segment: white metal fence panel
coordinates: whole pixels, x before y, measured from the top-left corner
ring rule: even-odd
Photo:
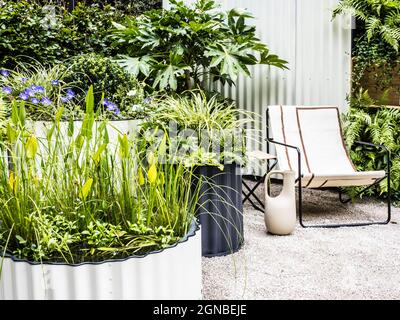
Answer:
[[[254,112],[260,116],[254,132],[257,137],[249,139],[249,149],[266,148],[262,138],[265,138],[265,112],[266,106],[279,104],[288,105],[338,105],[341,111],[346,111],[346,97],[350,90],[351,60],[351,18],[344,16],[338,17],[332,21],[332,11],[339,0],[218,0],[223,10],[234,8],[244,8],[254,14],[255,18],[252,23],[256,25],[259,38],[268,45],[272,53],[278,54],[282,58],[288,61],[290,70],[279,70],[273,67],[261,66],[252,67],[252,78],[240,76],[235,87],[220,87],[221,92],[235,100],[241,108]],[[261,170],[251,165],[250,173],[261,174]],[[164,0],[164,7],[169,8],[168,0]],[[192,3],[196,0],[186,0],[187,3]]]

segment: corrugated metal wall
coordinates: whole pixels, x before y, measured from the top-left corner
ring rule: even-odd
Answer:
[[[339,0],[218,0],[224,10],[236,7],[245,8],[256,16],[252,23],[256,24],[259,37],[270,47],[271,51],[289,62],[290,70],[283,71],[264,66],[256,66],[252,68],[252,78],[242,77],[238,79],[236,87],[226,87],[222,89],[227,95],[236,100],[240,107],[258,114],[264,119],[256,124],[256,129],[264,131],[265,122],[265,106],[277,104],[298,105],[338,105],[343,112],[346,108],[346,97],[350,90],[351,54],[351,18],[343,16],[332,21],[332,11]],[[250,149],[259,148],[256,142],[250,142]],[[260,136],[254,140],[263,144]],[[168,7],[168,0],[164,0],[164,6]],[[188,4],[196,0],[186,0]],[[255,173],[259,175],[259,170],[255,169]]]

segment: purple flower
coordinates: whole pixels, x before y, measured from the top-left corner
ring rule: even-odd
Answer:
[[[19,97],[23,100],[25,101],[29,99],[29,94],[25,92],[20,93]]]
[[[112,102],[107,99],[104,99],[103,103],[106,107],[108,111],[116,111],[118,109],[115,103]]]
[[[67,96],[69,100],[73,99],[76,95],[76,94],[72,89],[68,89],[67,92]]]
[[[115,115],[119,115],[121,112],[119,108],[116,108],[114,112]]]
[[[39,99],[35,98],[31,98],[31,102],[34,104],[38,104],[39,103]]]
[[[4,77],[8,77],[10,73],[8,70],[4,70],[4,69],[0,71],[0,74]]]
[[[35,91],[36,93],[40,93],[41,94],[45,93],[45,91],[44,87],[40,86],[36,86]]]
[[[21,82],[26,83],[28,80],[28,78],[23,77],[19,79]]]
[[[44,87],[35,85],[32,85],[26,90],[30,90],[31,91],[30,96],[32,96],[38,93],[41,94],[45,93],[45,91]]]
[[[60,98],[62,103],[64,103],[64,104],[69,102],[71,100],[67,97],[61,96]]]
[[[55,86],[59,84],[59,80],[51,80],[51,84]]]
[[[23,92],[26,94],[30,97],[34,97],[35,95],[35,91],[30,88],[32,87],[28,88]]]
[[[52,101],[47,97],[43,97],[41,100],[41,104],[45,106],[51,105],[52,103]]]
[[[2,88],[2,92],[7,94],[11,94],[13,90],[12,89],[11,87],[7,86],[6,86]]]

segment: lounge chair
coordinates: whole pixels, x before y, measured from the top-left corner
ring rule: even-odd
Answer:
[[[356,169],[349,156],[343,137],[339,109],[331,106],[268,106],[267,111],[267,153],[269,153],[271,144],[275,145],[277,162],[281,170],[294,170],[297,175],[299,223],[303,227],[323,227],[328,228],[339,227],[362,226],[378,224],[387,224],[391,221],[390,166],[390,153],[385,146],[362,142],[357,142],[360,146],[386,150],[387,154],[387,171],[372,171],[360,172]],[[387,219],[383,221],[343,224],[305,225],[303,220],[302,199],[302,188],[312,188],[316,189],[357,186],[365,186],[357,196],[383,181],[387,179],[388,187],[387,206]],[[339,188],[339,200],[343,203],[348,203],[352,199],[344,199],[343,194]],[[267,171],[271,168],[267,166]]]

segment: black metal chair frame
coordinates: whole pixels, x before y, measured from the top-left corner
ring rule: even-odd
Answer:
[[[298,184],[298,204],[299,222],[302,228],[329,228],[352,227],[356,227],[374,225],[385,225],[391,222],[391,192],[390,188],[391,168],[391,154],[387,147],[383,145],[378,145],[366,142],[357,141],[356,143],[362,146],[371,147],[378,149],[385,150],[387,157],[387,168],[386,175],[372,184],[366,187],[356,194],[356,198],[366,191],[382,182],[383,180],[387,179],[387,186],[388,190],[387,199],[387,219],[384,221],[366,222],[362,223],[338,224],[305,225],[303,216],[302,178],[301,170],[302,166],[301,159],[301,152],[298,147],[273,140],[269,135],[269,112],[268,108],[266,114],[267,128],[266,127],[267,154],[270,150],[270,144],[274,144],[284,146],[296,150],[298,160],[297,162],[299,175],[296,180]],[[251,194],[263,208],[264,206],[261,201],[254,193],[258,187],[265,179],[266,175],[264,175],[263,179],[258,182],[252,189],[244,183],[249,192],[246,196],[244,201],[248,199],[255,209],[262,211],[258,205],[257,207],[250,198]],[[344,204],[349,203],[352,198],[344,199],[341,189],[339,187],[339,201]],[[267,160],[267,173],[275,167],[277,163],[275,162],[271,168],[269,168],[269,160]]]

